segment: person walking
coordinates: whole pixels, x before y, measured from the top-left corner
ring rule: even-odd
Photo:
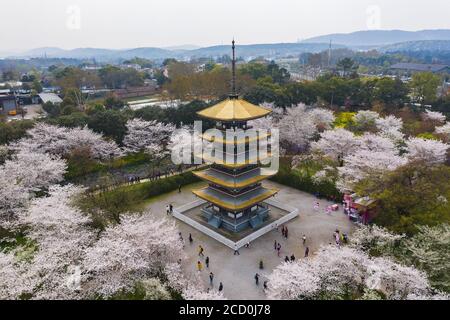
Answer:
[[[193,239],[191,233],[189,233],[189,241],[191,245],[193,243]]]
[[[178,190],[179,193],[181,193],[181,190],[182,186],[180,183]]]
[[[285,256],[285,261],[286,263],[290,262],[290,260],[288,256]]]
[[[214,275],[211,271],[209,275],[210,285],[213,286]]]
[[[281,246],[280,242],[279,244],[278,242],[277,248],[277,252],[278,258],[280,256]]]
[[[256,273],[254,277],[255,281],[255,283],[258,287],[259,283],[259,277],[260,277],[258,273]]]
[[[282,231],[281,229],[282,235],[284,238],[285,236],[285,228],[286,227],[282,226]]]
[[[302,238],[303,244],[304,246],[306,243],[306,235],[304,234]]]
[[[171,204],[169,204],[169,210],[172,215],[173,212],[173,205]]]
[[[308,257],[309,253],[309,247],[306,247],[305,254],[304,258],[305,256],[305,258]]]
[[[277,242],[275,239],[274,244],[274,250],[277,250]]]
[[[204,257],[204,250],[202,246],[200,245],[199,244],[198,251],[199,252],[198,255]]]
[[[201,272],[203,267],[201,261],[198,261],[197,264],[197,268],[199,272]]]
[[[290,258],[291,262],[294,262],[296,258],[295,257],[293,253]]]
[[[166,214],[169,215],[170,214],[170,210],[169,205],[166,205]]]
[[[236,245],[235,244],[234,255],[240,255],[239,251]]]
[[[286,239],[288,239],[288,229],[286,225],[284,234]]]
[[[268,289],[267,282],[268,281],[264,281],[263,284],[263,289],[266,290]]]
[[[219,293],[220,292],[224,291],[223,290],[223,285],[221,281],[218,288]]]
[[[206,269],[207,268],[209,268],[209,260],[210,262],[209,257],[208,255],[205,260]]]

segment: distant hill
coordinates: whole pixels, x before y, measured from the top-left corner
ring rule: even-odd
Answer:
[[[49,56],[55,56],[59,55],[64,54],[65,50],[60,48],[54,47],[44,47],[40,48],[36,48],[25,52],[21,54],[20,55],[20,56],[33,57],[42,57],[46,55]]]
[[[394,44],[380,47],[379,50],[382,52],[403,52],[426,51],[431,51],[435,52],[448,51],[450,52],[450,40],[428,40],[424,41],[414,41],[399,43]]]
[[[205,57],[217,57],[225,55],[230,55],[230,45],[221,45],[195,49],[193,50],[172,50],[150,47],[146,47],[121,50],[90,48],[79,48],[70,50],[66,50],[58,48],[37,48],[15,56],[18,57],[25,57],[29,58],[46,56],[50,58],[95,59],[102,62],[116,61],[122,59],[129,59],[135,57],[139,57],[154,60],[161,60],[167,58],[182,58]],[[249,58],[261,56],[268,57],[294,55],[306,52],[317,52],[328,49],[328,45],[324,44],[304,43],[280,43],[276,44],[237,45],[237,53],[239,57],[245,58]],[[334,46],[338,48],[344,46]]]
[[[372,30],[370,31],[362,31],[346,34],[332,34],[313,38],[297,43],[252,44],[248,45],[237,45],[237,55],[242,58],[249,59],[260,57],[271,58],[277,58],[289,56],[297,56],[302,53],[308,52],[315,53],[328,49],[330,39],[333,43],[333,49],[345,48],[356,49],[369,49],[373,48],[383,52],[420,51],[425,51],[429,52],[450,50],[450,30],[426,30],[414,32],[397,30],[386,31],[380,30]],[[117,50],[113,49],[91,48],[81,48],[66,50],[54,47],[37,48],[20,54],[15,54],[12,58],[29,58],[38,57],[80,59],[95,59],[100,62],[115,62],[126,59],[137,57],[160,61],[167,58],[185,59],[207,57],[219,57],[225,55],[230,55],[230,45],[221,45],[199,48],[192,45],[183,45],[165,48],[147,47]]]
[[[29,58],[46,56],[50,58],[60,58],[83,59],[90,59],[94,58],[99,61],[108,62],[124,59],[128,59],[136,57],[151,59],[163,59],[169,57],[175,57],[175,53],[169,50],[149,47],[122,50],[93,48],[78,48],[70,50],[66,50],[58,48],[37,48],[15,56],[16,57],[25,57]]]
[[[301,53],[310,52],[318,52],[328,49],[328,44],[306,43],[277,43],[275,44],[263,44],[241,45],[236,45],[237,56],[244,58],[254,58],[260,56],[269,57],[293,55],[297,55]],[[185,54],[191,57],[216,57],[230,54],[230,45],[220,45],[218,46],[214,46],[202,48],[196,50],[192,50],[186,53]],[[336,46],[340,48],[345,46]]]
[[[376,30],[360,31],[346,34],[342,33],[338,34],[332,34],[315,37],[302,41],[302,43],[328,43],[332,40],[332,43],[353,47],[376,46],[380,46],[405,42],[432,40],[450,40],[450,29],[442,29],[440,30],[405,31],[399,30]]]
[[[162,48],[164,49],[173,51],[177,51],[194,50],[199,49],[202,47],[200,46],[188,44],[186,44],[184,45],[173,46],[167,47]]]

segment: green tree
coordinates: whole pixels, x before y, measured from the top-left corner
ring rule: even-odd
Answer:
[[[353,59],[347,57],[340,60],[336,63],[337,68],[343,71],[343,76],[346,77],[352,72],[356,71],[358,67],[354,60],[351,60]]]
[[[48,101],[42,105],[43,110],[51,117],[56,117],[60,115],[61,113],[61,109],[60,105],[56,104],[51,103],[53,102]]]
[[[127,127],[126,129],[127,116],[123,113],[119,111],[115,110],[106,110],[93,113],[88,121],[88,127],[96,132],[104,134],[104,135],[112,138],[119,144],[121,144],[126,133]]]
[[[116,95],[110,95],[105,99],[104,103],[105,107],[109,109],[120,109],[124,107],[125,103]]]
[[[22,138],[26,135],[26,131],[30,129],[34,126],[34,121],[30,120],[19,120],[21,121],[0,122],[0,144],[7,144]]]
[[[418,102],[422,104],[434,102],[437,98],[437,89],[441,81],[440,77],[430,72],[424,72],[422,73],[417,73],[413,75],[410,83],[411,93],[413,97],[414,101]]]
[[[39,80],[34,80],[33,83],[33,87],[32,85],[33,91],[34,89],[37,93],[41,93],[43,89],[43,88]]]
[[[418,230],[416,225],[427,225],[432,226],[442,223],[450,223],[450,201],[446,200],[450,198],[450,167],[444,165],[434,166],[430,166],[425,163],[410,163],[394,171],[376,179],[369,179],[365,180],[358,185],[356,189],[357,193],[368,195],[378,201],[379,208],[379,212],[374,221],[374,222],[398,233],[414,234]]]
[[[401,106],[407,101],[409,90],[407,86],[399,79],[393,79],[385,77],[384,78],[378,79],[374,81],[374,87],[373,98],[388,105],[393,106]]]

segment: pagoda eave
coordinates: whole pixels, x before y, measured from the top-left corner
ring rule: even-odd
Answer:
[[[246,209],[256,205],[261,202],[277,194],[281,190],[277,189],[259,188],[248,200],[242,201],[238,201],[239,199],[234,199],[230,195],[226,196],[217,191],[215,191],[208,187],[204,187],[206,188],[191,191],[198,197],[219,207],[232,212],[238,212]]]
[[[244,179],[241,181],[235,181],[239,179],[229,179],[233,181],[227,181],[220,177],[215,176],[209,173],[208,170],[203,171],[193,172],[193,174],[201,179],[214,184],[228,188],[241,189],[263,181],[264,180],[272,177],[277,174],[275,171],[271,173],[260,175],[255,176]]]

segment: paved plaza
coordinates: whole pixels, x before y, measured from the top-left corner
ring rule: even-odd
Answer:
[[[299,216],[286,224],[288,228],[288,240],[283,238],[280,231],[271,231],[251,243],[250,248],[240,248],[240,255],[234,255],[231,249],[182,222],[170,216],[175,221],[185,241],[185,248],[188,258],[184,263],[183,267],[186,273],[194,275],[197,273],[198,249],[199,244],[204,248],[205,256],[209,256],[210,260],[209,270],[204,267],[200,274],[206,288],[209,284],[209,271],[215,274],[214,288],[217,289],[219,282],[223,283],[225,297],[229,299],[266,299],[262,287],[265,277],[278,265],[283,262],[285,257],[294,254],[296,258],[303,258],[305,249],[301,238],[305,234],[307,238],[306,246],[309,246],[311,256],[321,245],[333,242],[333,232],[337,229],[345,233],[351,233],[353,224],[341,210],[327,214],[324,209],[331,203],[321,199],[319,212],[314,210],[314,204],[317,200],[314,196],[267,180],[264,186],[282,189],[274,199],[299,209]],[[184,187],[181,192],[175,191],[156,198],[147,207],[157,218],[166,216],[166,205],[171,203],[175,208],[196,200],[191,191],[204,185],[200,183]],[[279,258],[274,248],[274,241],[281,242],[281,253]],[[255,285],[254,276],[256,272],[261,275],[259,288]],[[190,232],[194,240],[191,246],[187,240]],[[259,266],[260,259],[264,264],[264,269],[260,271]],[[204,266],[204,258],[200,258],[202,262]]]

